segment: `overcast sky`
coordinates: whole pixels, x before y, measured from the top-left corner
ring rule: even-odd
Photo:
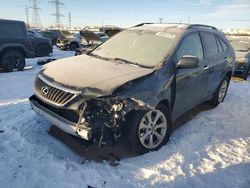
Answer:
[[[163,22],[188,22],[189,19],[191,23],[200,23],[213,25],[219,28],[225,29],[230,28],[250,28],[250,0],[170,0],[61,0],[64,4],[61,8],[61,14],[66,16],[61,18],[63,26],[68,26],[68,13],[71,12],[72,16],[72,26],[77,26],[110,24],[125,27],[134,25],[143,22],[159,22],[159,18],[163,18]],[[32,6],[32,0],[0,0],[0,18],[9,19],[16,19],[26,21],[25,6],[30,7]],[[51,14],[55,12],[54,4],[49,3],[49,0],[37,0],[38,3],[40,19],[43,26],[46,27],[51,25],[55,25],[55,18]],[[32,9],[29,9],[29,20],[32,24]]]

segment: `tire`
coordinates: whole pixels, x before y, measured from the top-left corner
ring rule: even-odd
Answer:
[[[1,62],[2,68],[6,71],[11,71],[16,70],[20,71],[24,69],[25,65],[25,56],[21,53],[17,51],[9,51],[5,52],[2,56],[1,61],[2,59],[2,64]]]
[[[72,51],[74,51],[79,47],[77,43],[74,42],[69,45],[69,49]]]
[[[37,57],[42,57],[49,56],[49,50],[47,46],[45,45],[40,45],[36,48],[35,53]]]
[[[127,134],[127,138],[130,148],[135,152],[139,154],[142,154],[147,152],[152,151],[158,150],[161,146],[165,145],[169,140],[171,135],[172,127],[171,117],[169,112],[167,108],[163,105],[159,104],[155,110],[141,111],[134,111],[129,114],[128,121],[126,122],[128,127]],[[149,121],[145,123],[145,121],[149,116],[154,117],[158,112],[160,116],[156,122],[153,126],[148,125]],[[167,127],[158,127],[158,129],[154,129],[156,128],[154,127],[158,125],[163,124]],[[152,144],[154,144],[150,146],[150,141],[152,137]],[[147,128],[141,128],[145,126],[145,124]],[[158,134],[158,136],[156,136],[156,131]],[[157,137],[159,138],[160,137],[162,139],[157,139]],[[164,123],[165,120],[166,125]]]
[[[214,106],[218,106],[221,102],[223,102],[227,93],[228,88],[230,79],[229,78],[228,76],[225,76],[219,85],[215,92],[211,101],[209,101],[210,104]]]
[[[250,63],[249,63],[244,74],[242,76],[243,79],[246,80],[247,80],[249,74],[250,68]]]

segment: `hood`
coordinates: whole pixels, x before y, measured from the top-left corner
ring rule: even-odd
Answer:
[[[236,59],[236,60],[239,59],[246,57],[247,57],[250,52],[249,51],[245,52],[239,51],[235,51]]]
[[[90,42],[91,41],[100,41],[100,37],[95,33],[91,31],[85,30],[81,30],[80,33],[86,40],[86,41]]]
[[[58,60],[46,65],[42,71],[42,74],[49,79],[59,84],[72,88],[77,88],[78,90],[82,90],[87,88],[90,89],[90,88],[102,91],[102,92],[107,94],[111,94],[114,90],[127,82],[152,73],[154,69],[143,68],[129,64],[124,64],[113,62],[108,61],[100,59],[86,55],[77,56]]]

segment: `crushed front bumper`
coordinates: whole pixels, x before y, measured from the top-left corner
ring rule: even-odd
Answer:
[[[77,124],[66,119],[62,117],[50,110],[46,108],[40,104],[32,97],[30,99],[30,103],[32,108],[34,111],[42,116],[46,119],[51,123],[64,131],[72,135],[82,138],[86,140],[90,140],[91,138],[91,129],[87,127],[81,127],[78,131],[77,128]]]

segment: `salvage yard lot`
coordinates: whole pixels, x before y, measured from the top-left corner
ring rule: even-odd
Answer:
[[[123,158],[118,166],[113,167],[107,162],[100,163],[93,160],[86,160],[75,153],[68,147],[48,133],[51,125],[32,111],[27,98],[33,94],[33,81],[41,66],[36,65],[37,58],[27,60],[27,69],[22,72],[0,73],[0,187],[85,187],[89,186],[98,187],[219,187],[241,187],[246,188],[250,187],[250,81],[237,83],[231,82],[225,102],[213,109],[201,110],[189,121],[173,132],[171,141],[158,151],[135,157]],[[52,58],[61,58],[73,55],[73,52],[55,50]]]

